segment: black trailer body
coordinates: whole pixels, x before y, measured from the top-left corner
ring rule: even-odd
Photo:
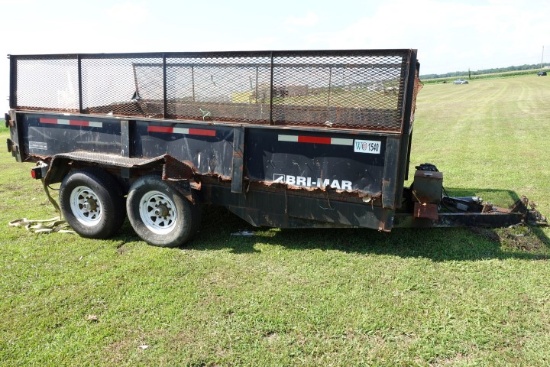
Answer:
[[[416,50],[349,50],[345,51],[294,51],[47,55],[10,55],[10,113],[6,117],[12,134],[7,147],[18,161],[38,162],[32,174],[47,184],[61,182],[60,200],[63,213],[73,228],[82,235],[90,237],[107,237],[117,230],[126,214],[137,233],[150,244],[174,247],[189,239],[198,226],[199,204],[204,203],[222,205],[255,226],[290,227],[361,227],[391,231],[397,210],[403,212],[403,201],[411,198],[403,184],[407,178],[416,99],[420,84]],[[414,218],[433,219],[439,200],[423,203]]]

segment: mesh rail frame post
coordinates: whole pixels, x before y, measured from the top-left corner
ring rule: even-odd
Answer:
[[[17,102],[17,76],[16,78],[17,72],[17,58],[11,55],[8,55],[10,66],[10,84],[9,89],[10,87],[9,104],[10,108],[15,109],[18,103]]]
[[[82,93],[82,67],[81,56],[77,54],[78,66],[78,97],[79,113],[84,113],[83,106],[82,100],[83,102]]]

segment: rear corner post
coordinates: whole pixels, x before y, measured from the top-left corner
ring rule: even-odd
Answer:
[[[385,163],[382,180],[382,206],[386,209],[395,209],[399,204],[396,200],[396,193],[397,187],[402,186],[402,183],[397,182],[400,178],[399,171],[400,136],[395,137],[388,137],[386,141]]]

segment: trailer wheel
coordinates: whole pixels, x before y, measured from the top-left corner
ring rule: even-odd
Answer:
[[[60,189],[60,207],[63,215],[68,224],[82,237],[95,238],[108,238],[121,228],[125,218],[125,212],[124,199],[117,181],[105,171],[98,169],[85,169],[71,171],[63,180]]]
[[[139,178],[131,187],[126,202],[128,217],[133,228],[139,237],[151,245],[163,247],[178,247],[190,240],[197,231],[200,220],[198,204],[193,204],[180,192],[170,184],[162,180],[157,176],[146,176]]]

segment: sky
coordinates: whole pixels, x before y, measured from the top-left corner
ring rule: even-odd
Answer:
[[[0,0],[0,12],[3,16],[0,40],[0,54],[0,104],[7,113],[9,90],[9,61],[6,55],[76,53],[284,50],[365,49],[417,49],[421,68],[421,75],[539,63],[550,62],[550,0],[540,0],[280,0],[274,1],[230,0]]]

